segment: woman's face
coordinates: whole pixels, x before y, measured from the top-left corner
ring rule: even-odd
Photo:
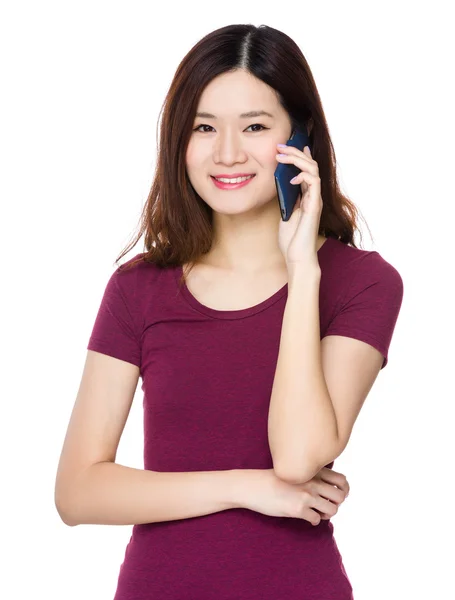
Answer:
[[[281,106],[274,90],[260,80],[243,70],[219,75],[207,85],[200,98],[197,111],[215,115],[214,117],[196,115],[190,140],[186,154],[186,169],[192,186],[202,199],[216,212],[229,215],[237,214],[256,209],[270,202],[275,202],[278,215],[279,210],[274,179],[274,172],[278,164],[276,157],[278,143],[286,143],[291,134],[291,122],[287,113]],[[246,185],[236,189],[219,189],[211,176],[236,173],[255,174],[254,178]],[[253,111],[265,111],[270,114],[243,117],[239,115]]]

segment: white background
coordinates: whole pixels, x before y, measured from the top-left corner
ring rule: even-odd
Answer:
[[[26,598],[112,600],[131,527],[85,525],[71,528],[62,523],[54,505],[54,486],[58,459],[81,376],[88,340],[104,288],[115,267],[114,261],[134,233],[150,187],[155,160],[158,113],[179,61],[203,35],[221,26],[237,23],[267,24],[285,32],[297,42],[309,62],[319,90],[336,151],[343,191],[355,202],[369,226],[374,242],[362,220],[363,248],[376,250],[399,270],[404,282],[404,300],[390,349],[388,366],[381,372],[356,423],[349,445],[333,467],[347,475],[352,492],[333,520],[336,538],[357,600],[453,599],[453,424],[454,302],[452,293],[454,274],[454,153],[453,34],[448,2],[305,2],[194,2],[184,5],[138,1],[16,2],[1,3],[0,26],[1,76],[1,224],[3,252],[2,287],[2,413],[1,423],[3,552],[0,596],[9,600]],[[118,463],[142,469],[142,392],[139,386],[116,458]],[[121,262],[144,249],[141,241]]]

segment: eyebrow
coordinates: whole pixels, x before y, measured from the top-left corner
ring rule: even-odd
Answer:
[[[239,115],[240,118],[252,118],[262,116],[267,116],[274,119],[273,115],[263,110],[253,110]],[[217,117],[211,113],[203,112],[197,112],[196,117],[212,119],[216,119]]]

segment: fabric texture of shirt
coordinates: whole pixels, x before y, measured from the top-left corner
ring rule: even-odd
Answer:
[[[258,305],[238,310],[215,310],[200,303],[185,286],[178,288],[182,267],[161,268],[144,261],[130,269],[113,271],[105,289],[87,348],[139,366],[142,381],[144,421],[144,470],[175,472],[273,468],[267,433],[268,413],[288,288],[287,284]],[[188,519],[134,525],[119,572],[115,600],[353,600],[352,588],[334,537],[332,521],[323,519],[317,527],[302,519],[268,516],[240,507]],[[348,336],[370,344],[383,354],[383,369],[388,361],[388,351],[403,298],[403,282],[399,272],[376,251],[360,250],[329,237],[317,253],[321,271],[319,304],[321,339],[328,335]]]

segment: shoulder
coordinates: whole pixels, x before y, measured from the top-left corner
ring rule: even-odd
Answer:
[[[349,293],[349,302],[358,305],[362,304],[365,309],[365,313],[371,314],[373,310],[382,327],[386,327],[389,322],[394,326],[401,308],[404,290],[403,280],[398,270],[377,251],[364,252],[353,277]]]
[[[375,294],[379,299],[384,298],[394,304],[396,303],[401,304],[404,287],[403,280],[400,273],[396,267],[388,261],[377,251],[361,251],[362,253],[357,265],[352,281],[353,289],[358,291],[370,287]]]
[[[401,307],[404,289],[402,277],[397,268],[387,260],[377,250],[366,250],[350,246],[336,239],[332,239],[330,251],[326,253],[322,269],[321,289],[324,308],[332,318],[342,311],[350,311],[360,319],[365,314],[369,319],[373,312],[379,316],[386,314],[392,319],[397,315]]]
[[[134,304],[137,311],[143,314],[151,304],[156,308],[161,305],[165,306],[176,293],[176,283],[178,276],[178,271],[175,266],[162,267],[152,262],[145,260],[146,253],[138,253],[120,266],[113,275],[116,279],[126,302]]]
[[[334,335],[352,337],[370,344],[381,352],[385,358],[382,369],[386,364],[388,350],[401,307],[403,295],[403,280],[397,268],[376,251],[358,249],[335,240],[330,257],[327,261],[325,285],[323,297],[327,307],[327,326],[321,331],[323,336]]]
[[[375,284],[380,284],[398,291],[403,290],[403,279],[398,269],[392,263],[387,260],[376,250],[366,250],[353,247],[338,240],[332,239],[332,244],[333,248],[327,265],[332,273],[331,279],[333,280],[333,273],[338,273],[340,277],[344,280],[345,285],[349,282],[350,286],[356,287]]]
[[[112,275],[124,286],[140,285],[143,281],[153,279],[161,274],[166,269],[161,269],[156,264],[145,261],[145,253],[138,253],[120,265]]]

